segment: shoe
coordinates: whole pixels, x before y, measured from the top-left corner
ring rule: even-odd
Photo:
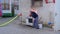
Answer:
[[[38,29],[40,28],[35,28]]]
[[[33,25],[32,28],[34,28]]]

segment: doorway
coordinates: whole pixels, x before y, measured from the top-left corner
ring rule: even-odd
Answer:
[[[13,0],[13,3],[15,14],[18,14],[19,12],[19,0]]]

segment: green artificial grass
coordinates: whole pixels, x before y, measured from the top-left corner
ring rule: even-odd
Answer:
[[[13,15],[10,13],[3,13],[2,17],[11,17]]]

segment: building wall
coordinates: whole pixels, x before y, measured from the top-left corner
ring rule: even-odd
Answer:
[[[54,25],[54,29],[55,31],[59,31],[60,29],[60,3],[59,5],[60,1],[60,0],[56,0],[55,7],[55,14],[56,14],[54,18],[55,18],[54,23],[55,21]]]
[[[29,15],[30,7],[30,2],[31,4],[30,0],[20,0],[20,8],[19,6],[20,10],[20,13],[24,14],[23,15],[23,20],[25,20],[25,18]]]
[[[43,7],[37,7],[37,9],[36,9],[38,12],[39,17],[42,17],[42,20],[45,22],[49,22],[50,20],[51,19],[53,23],[53,19],[54,15],[53,17],[54,13],[53,15],[54,11],[54,3],[47,4],[46,5],[45,0],[43,0]],[[31,5],[31,1],[29,0],[20,0],[20,13],[21,11],[24,17],[23,16],[24,21],[25,19],[29,14],[30,9]],[[49,16],[51,11],[52,15],[50,16]],[[52,18],[50,18],[50,17],[51,17]]]
[[[54,7],[54,3],[51,3],[47,4],[46,5],[45,0],[43,0],[43,7],[36,7],[36,9],[38,12],[39,18],[42,17],[42,20],[45,22],[49,22],[51,20],[52,23],[54,20],[53,21],[54,17],[54,9],[55,11]],[[20,4],[19,3],[19,8],[20,10],[19,11],[15,11],[15,15],[16,14],[22,13],[23,14],[23,18],[24,22],[26,18],[29,14],[29,13],[31,6],[31,0],[19,0]],[[51,12],[51,16],[50,14]]]

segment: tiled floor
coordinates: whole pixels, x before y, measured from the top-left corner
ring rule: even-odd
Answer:
[[[19,25],[20,22],[19,19],[17,19],[15,20],[9,24],[3,27],[0,27],[0,34],[60,34],[59,30],[58,32],[54,32],[52,29],[45,27],[42,29],[37,29],[30,27],[29,27],[25,25]],[[0,23],[5,22],[11,19],[12,18],[0,18]]]

